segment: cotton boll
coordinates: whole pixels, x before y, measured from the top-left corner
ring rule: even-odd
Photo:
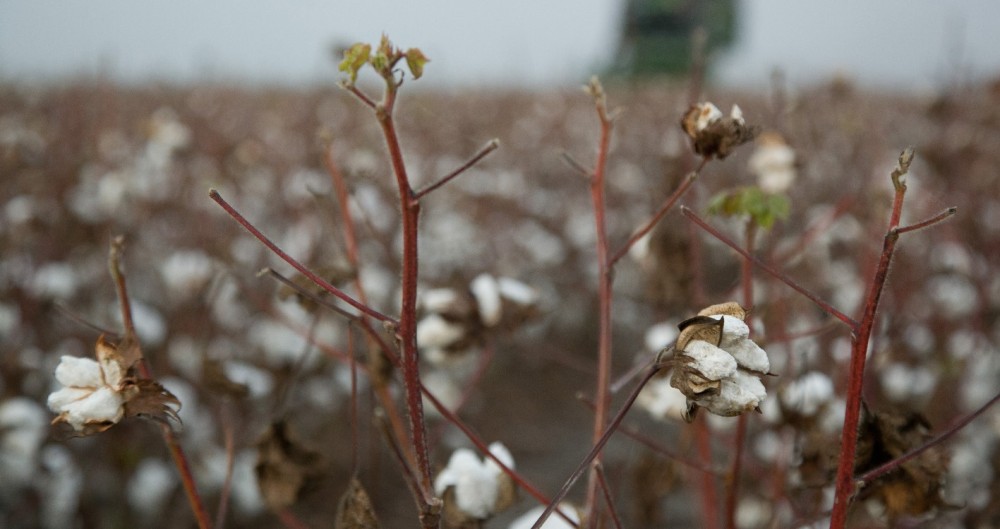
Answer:
[[[669,418],[678,420],[682,419],[687,409],[687,398],[681,391],[671,386],[669,377],[651,379],[637,396],[636,405],[645,410],[653,417],[657,419]]]
[[[130,507],[146,520],[151,521],[161,514],[177,484],[176,471],[169,465],[159,459],[145,458],[138,464],[126,488],[126,494]]]
[[[462,325],[449,321],[437,314],[430,314],[419,321],[417,325],[416,336],[418,346],[422,348],[445,348],[461,340],[466,334],[466,330]]]
[[[460,302],[460,297],[458,292],[453,289],[447,288],[436,288],[421,291],[419,295],[419,305],[425,310],[432,313],[442,313],[448,311],[451,307]]]
[[[502,277],[497,280],[499,293],[503,299],[508,300],[520,306],[531,306],[538,302],[539,295],[537,290],[526,284],[515,279],[506,277]]]
[[[73,521],[78,509],[80,494],[84,483],[82,473],[73,460],[72,456],[66,447],[59,445],[49,445],[43,449],[40,458],[46,473],[42,480],[41,487],[43,502],[41,509],[42,526],[47,529],[60,529],[74,526]]]
[[[541,516],[546,508],[542,506],[538,506],[525,513],[516,519],[509,525],[508,529],[531,529],[535,523]],[[573,529],[574,527],[557,514],[554,513],[542,524],[541,529]],[[578,524],[580,520],[576,507],[568,503],[563,502],[559,504],[559,511],[565,514],[569,519]]]
[[[741,368],[764,374],[768,373],[770,369],[770,362],[767,353],[754,342],[748,339],[744,339],[727,346],[723,348],[731,354]]]
[[[499,323],[502,317],[502,305],[499,286],[496,279],[492,276],[488,274],[481,274],[474,279],[470,284],[470,289],[477,303],[481,320],[486,327],[492,327]]]
[[[645,349],[650,352],[657,352],[662,350],[667,347],[676,340],[678,333],[676,323],[672,322],[664,322],[653,325],[647,330],[644,339]]]
[[[716,381],[731,377],[736,373],[737,363],[733,356],[719,348],[707,342],[700,340],[694,340],[689,343],[682,354],[693,361],[690,365],[709,380]]]
[[[171,296],[175,296],[182,300],[200,292],[204,287],[211,277],[214,265],[213,260],[200,250],[181,250],[172,252],[160,265],[160,273]]]
[[[0,403],[0,489],[16,488],[29,484],[37,470],[37,457],[42,443],[48,434],[49,417],[44,408],[33,400],[23,397],[14,397]]]
[[[462,392],[454,380],[446,374],[439,371],[432,371],[422,375],[422,381],[426,390],[436,398],[444,407],[450,411],[455,411],[462,398]],[[423,406],[426,413],[431,417],[440,418],[441,414],[430,400],[425,395],[423,398]]]
[[[892,363],[882,370],[879,377],[884,391],[889,398],[898,402],[907,402],[917,399],[930,397],[937,382],[937,375],[928,368],[920,366],[913,367],[900,363]]]
[[[271,392],[274,385],[274,381],[272,375],[268,372],[252,365],[241,361],[230,360],[223,362],[223,369],[226,377],[234,383],[243,385],[249,390],[249,395],[253,398],[262,398],[268,396]]]
[[[735,416],[756,409],[766,396],[766,390],[758,377],[738,371],[731,378],[723,380],[719,394],[709,396],[699,399],[698,403],[716,415],[727,416]]]
[[[148,346],[157,346],[162,344],[167,334],[167,326],[166,321],[158,309],[151,305],[140,301],[133,300],[131,303],[133,320],[136,332],[142,344]]]
[[[78,275],[74,266],[68,263],[55,262],[42,265],[36,270],[28,288],[34,296],[44,299],[67,299],[72,297],[78,289],[81,280]]]
[[[781,390],[781,402],[787,408],[808,417],[814,416],[822,407],[831,401],[834,395],[833,383],[827,375],[814,371],[803,375]]]
[[[438,474],[434,484],[435,492],[443,497],[448,489],[453,488],[455,504],[460,511],[470,518],[481,520],[489,518],[505,505],[500,505],[501,497],[501,479],[504,474],[499,465],[489,457],[481,458],[471,450],[463,448],[455,451],[450,458],[447,466]],[[492,443],[489,447],[490,452],[508,467],[513,467],[514,463],[512,456],[505,446],[499,443]]]

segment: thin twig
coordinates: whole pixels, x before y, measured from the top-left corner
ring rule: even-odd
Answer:
[[[906,226],[900,227],[896,229],[896,233],[901,234],[926,228],[948,219],[952,216],[957,213],[957,207],[952,206],[942,212],[930,218],[920,222]]]
[[[279,257],[298,271],[328,292],[338,297],[360,311],[380,321],[396,324],[396,320],[373,309],[356,300],[341,290],[320,277],[286,253],[254,226],[234,208],[214,189],[210,189],[209,196],[243,227]]]
[[[221,490],[213,529],[224,529],[228,509],[228,505],[231,494],[233,473],[235,461],[235,445],[232,420],[225,402],[223,403],[222,422],[226,455],[226,469],[225,476]]]
[[[343,82],[339,85],[344,89],[356,96],[361,102],[367,106],[372,109],[376,109],[377,105],[374,101],[359,89],[352,83]]]
[[[415,193],[414,200],[419,200],[424,196],[434,191],[466,171],[499,147],[499,139],[492,139],[478,152],[471,158],[459,167],[436,182]]]
[[[109,255],[109,268],[114,281],[119,302],[124,328],[124,332],[121,345],[127,343],[129,347],[135,347],[139,352],[138,370],[143,378],[152,379],[152,374],[141,352],[141,346],[136,337],[133,317],[124,274],[122,270],[122,255],[124,247],[124,237],[118,236],[113,239]],[[180,475],[184,490],[197,523],[200,529],[207,529],[211,528],[209,517],[197,488],[188,460],[172,427],[165,423],[160,423],[161,432],[170,453]]]
[[[622,529],[623,526],[614,501],[612,497],[604,468],[602,464],[595,464],[594,466],[597,474],[600,486],[606,506],[607,506],[612,519],[613,525],[616,529]]]
[[[662,368],[658,364],[650,368],[631,393],[617,414],[612,420],[586,457],[579,463],[577,467],[554,497],[550,501],[545,509],[531,529],[540,529],[561,501],[565,498],[569,491],[579,478],[590,466],[618,428],[640,392],[652,377]]]
[[[634,232],[622,247],[612,256],[610,261],[612,265],[616,263],[628,253],[631,248],[644,236],[650,232],[674,206],[679,198],[685,194],[699,175],[701,171],[709,161],[709,158],[703,158],[699,166],[685,177],[681,184],[640,229]]]
[[[635,428],[625,424],[619,426],[618,431],[624,435],[644,445],[653,451],[691,469],[718,477],[723,477],[723,471],[704,466],[697,462],[693,461],[690,456],[685,456],[675,453],[664,447],[651,437],[644,434]],[[586,404],[591,411],[595,408],[593,402],[585,398],[579,394],[577,399]],[[649,366],[643,366],[648,369]]]
[[[594,171],[585,167],[584,165],[574,158],[571,154],[567,152],[563,152],[561,156],[565,162],[582,176],[589,178],[593,176]]]
[[[682,213],[700,227],[744,257],[788,286],[812,301],[829,314],[849,326],[852,330],[857,329],[858,324],[855,320],[838,310],[818,296],[801,286],[785,274],[746,251],[698,216],[698,215],[685,206],[681,206]]]

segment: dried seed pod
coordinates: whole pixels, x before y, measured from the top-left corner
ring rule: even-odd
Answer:
[[[334,529],[378,529],[380,526],[369,496],[357,477],[352,477],[347,490],[341,497],[334,524]]]

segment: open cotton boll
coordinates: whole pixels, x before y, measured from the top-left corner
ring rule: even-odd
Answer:
[[[718,394],[705,396],[698,401],[699,405],[704,407],[712,413],[722,416],[735,416],[756,409],[766,396],[766,390],[758,377],[743,372],[737,371],[732,378],[723,380]]]
[[[730,354],[731,354],[741,368],[760,373],[768,373],[770,369],[770,362],[766,352],[753,341],[746,339],[723,348]]]
[[[419,296],[419,301],[422,308],[427,311],[433,313],[441,313],[445,312],[460,301],[459,293],[454,290],[449,288],[435,288],[422,291]]]
[[[707,379],[716,381],[733,376],[737,370],[737,362],[729,353],[707,342],[700,340],[692,340],[682,354],[692,360],[691,366],[703,375]]]
[[[545,510],[544,506],[538,506],[525,513],[513,521],[507,529],[531,529],[535,523]],[[562,517],[556,514],[552,514],[541,526],[541,529],[574,529],[574,526],[565,521]],[[576,509],[573,505],[564,502],[559,504],[559,511],[565,514],[574,523],[579,523],[580,519]]]
[[[488,327],[496,326],[502,318],[502,303],[499,284],[495,278],[491,275],[483,273],[476,277],[470,284],[470,289],[476,300],[480,316],[482,323]]]
[[[643,388],[637,397],[636,404],[647,411],[651,416],[657,419],[673,418],[678,419],[682,418],[687,409],[687,397],[679,390],[670,385],[670,377],[663,377],[650,380]]]
[[[445,348],[461,340],[465,336],[466,332],[464,327],[460,325],[449,321],[437,314],[430,314],[419,321],[417,325],[416,336],[418,346],[422,348]]]
[[[806,416],[813,416],[826,404],[831,401],[834,395],[834,388],[831,379],[825,374],[814,371],[805,374],[785,387],[781,392],[781,402],[788,409],[793,410]]]
[[[461,448],[453,453],[445,469],[441,471],[435,481],[435,492],[439,495],[444,495],[448,488],[454,487],[454,495],[455,503],[459,510],[471,518],[482,520],[491,516],[497,512],[501,486],[500,479],[504,474],[501,468],[490,458],[481,458],[470,449]],[[513,458],[505,446],[499,443],[492,443],[489,447],[491,453],[509,467],[513,467]]]
[[[501,277],[497,281],[499,293],[505,299],[522,306],[529,306],[535,304],[538,300],[538,292],[532,287],[524,283],[514,279],[505,277]]]

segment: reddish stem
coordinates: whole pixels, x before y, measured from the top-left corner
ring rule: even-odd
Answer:
[[[702,158],[701,162],[697,168],[686,176],[681,184],[664,203],[642,227],[634,233],[622,247],[610,258],[610,264],[613,265],[626,255],[633,245],[640,239],[652,230],[656,225],[672,208],[680,197],[684,195],[699,175],[701,171],[709,161],[709,158]]]
[[[880,300],[887,278],[896,243],[899,238],[899,226],[906,189],[903,177],[906,173],[913,156],[913,150],[908,148],[900,155],[898,164],[891,175],[895,191],[888,228],[883,243],[883,249],[867,295],[860,323],[853,327],[853,341],[849,366],[845,416],[843,425],[838,466],[835,482],[835,495],[830,524],[831,529],[845,528],[849,503],[858,488],[853,476],[857,445],[865,367],[867,352]]]
[[[601,491],[606,505],[610,513],[613,525],[617,529],[622,529],[621,519],[617,511],[616,506],[610,492],[609,483],[608,485],[606,474],[602,465],[595,465],[595,470],[597,474]]]
[[[122,270],[121,262],[124,243],[124,237],[118,235],[112,242],[109,254],[109,268],[115,284],[123,321],[124,331],[122,342],[128,342],[139,350],[138,367],[141,377],[152,380],[152,374],[141,352],[141,348],[135,333],[134,322],[124,274]],[[161,432],[181,479],[183,487],[199,529],[208,529],[212,526],[209,517],[197,488],[188,460],[175,433],[169,424],[160,423]]]
[[[848,325],[852,329],[857,328],[857,322],[794,281],[784,273],[765,263],[755,256],[749,253],[708,223],[687,207],[682,206],[680,211],[697,225],[728,246],[748,260],[812,301],[829,314]]]
[[[334,295],[360,311],[380,321],[396,324],[394,319],[375,310],[358,301],[320,277],[290,256],[262,233],[225,200],[215,189],[210,189],[209,194],[210,198],[218,204],[235,220],[249,232],[283,260],[305,276],[328,292]]]
[[[392,114],[398,86],[390,74],[386,81],[386,90],[382,102],[376,106],[375,113],[381,127],[397,184],[401,214],[403,240],[401,294],[401,310],[398,331],[402,351],[401,367],[414,453],[421,487],[428,501],[433,495],[423,407],[420,389],[419,358],[416,340],[416,319],[418,260],[418,224],[420,205],[410,184]]]
[[[612,360],[612,332],[611,327],[613,264],[609,257],[606,223],[605,176],[607,158],[614,121],[608,115],[604,93],[596,77],[588,86],[594,98],[601,129],[596,162],[590,182],[590,191],[594,212],[596,235],[596,251],[599,269],[598,278],[599,314],[598,361],[595,391],[595,413],[593,427],[592,442],[596,445],[605,431],[610,403],[610,387]],[[586,498],[587,519],[590,527],[597,527],[597,498],[599,491],[599,477],[595,469],[590,475]],[[602,458],[598,451],[594,460],[595,468],[600,465]]]
[[[459,167],[436,182],[415,193],[414,200],[419,200],[428,194],[439,188],[466,171],[499,147],[499,139],[493,139],[471,158]]]
[[[659,365],[653,365],[645,374],[628,397],[622,407],[604,431],[589,453],[580,463],[558,492],[549,502],[546,508],[530,529],[540,529],[559,503],[565,498],[569,491],[579,478],[596,459],[613,434],[618,428],[641,390],[648,382],[663,367]]]

